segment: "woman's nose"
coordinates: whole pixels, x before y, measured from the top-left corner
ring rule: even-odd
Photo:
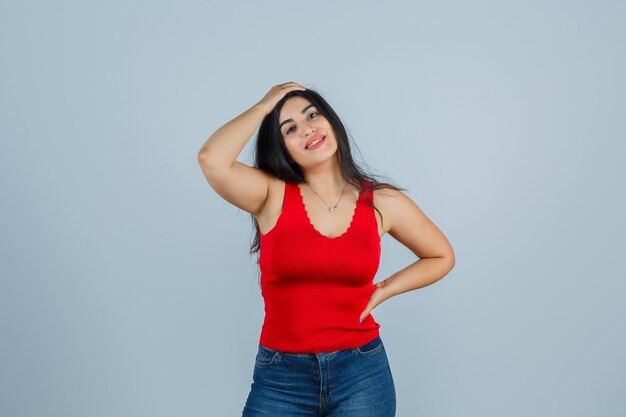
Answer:
[[[305,125],[304,129],[303,130],[306,136],[307,136],[315,132],[316,130],[317,129],[313,126],[309,125]]]

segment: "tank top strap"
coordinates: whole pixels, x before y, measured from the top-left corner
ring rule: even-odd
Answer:
[[[363,187],[360,192],[361,196],[361,197],[365,198],[365,199],[373,202],[373,192],[371,189],[365,188],[367,183],[368,184],[373,184],[373,181],[363,180],[361,182]]]
[[[282,210],[286,216],[291,216],[295,213],[294,207],[297,202],[296,197],[299,197],[295,194],[298,190],[296,183],[285,181],[285,186]]]

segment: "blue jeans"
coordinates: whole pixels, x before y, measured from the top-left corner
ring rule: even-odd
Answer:
[[[242,417],[263,416],[280,417],[284,416],[347,417],[394,417],[396,410],[396,398],[394,382],[382,338],[379,336],[373,340],[356,348],[320,353],[290,353],[278,351],[259,345],[254,367],[253,382],[242,413]]]

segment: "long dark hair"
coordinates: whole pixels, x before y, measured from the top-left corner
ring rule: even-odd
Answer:
[[[363,189],[376,190],[384,188],[407,191],[405,189],[387,182],[380,182],[376,179],[385,177],[367,172],[357,164],[353,158],[348,135],[343,124],[333,109],[319,93],[311,89],[290,91],[277,103],[272,112],[266,115],[262,121],[257,135],[256,146],[254,150],[254,166],[286,182],[299,183],[304,181],[303,174],[297,162],[291,161],[279,128],[279,115],[285,101],[294,96],[301,96],[316,106],[318,113],[326,117],[333,129],[338,145],[337,151],[342,172],[344,179],[359,190]],[[250,255],[260,252],[260,229],[255,217],[251,215],[253,224],[255,228],[255,235],[250,248]],[[382,213],[378,210],[370,199],[364,200],[379,213],[382,219]],[[259,264],[259,254],[255,263]]]

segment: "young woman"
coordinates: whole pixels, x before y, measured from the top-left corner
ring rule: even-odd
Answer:
[[[199,151],[198,158],[203,173],[211,187],[227,201],[251,214],[257,231],[250,253],[259,251],[260,283],[265,305],[265,316],[258,345],[251,389],[242,413],[244,417],[263,415],[280,416],[325,416],[386,417],[395,415],[396,399],[394,383],[378,324],[370,313],[377,305],[396,295],[429,285],[445,276],[454,266],[454,253],[447,239],[411,199],[396,186],[377,182],[353,161],[345,128],[332,108],[318,93],[293,82],[273,86],[259,102],[212,134]],[[382,281],[373,283],[380,261],[380,240],[386,232],[416,254],[418,260]],[[254,167],[238,162],[237,157],[260,123]],[[392,142],[385,140],[380,142],[381,147]]]

